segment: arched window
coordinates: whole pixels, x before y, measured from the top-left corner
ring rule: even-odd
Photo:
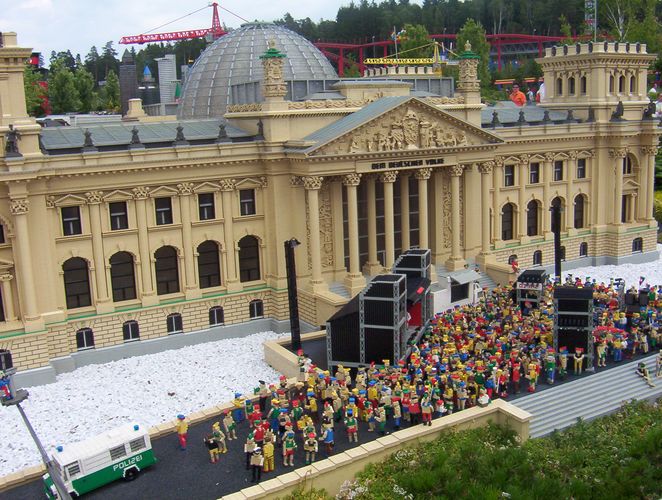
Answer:
[[[580,229],[584,227],[585,200],[584,196],[580,194],[575,197],[574,202],[574,226],[576,229]]]
[[[90,349],[94,347],[94,339],[93,330],[90,328],[81,328],[76,333],[76,342],[78,350],[83,350]]]
[[[568,80],[568,94],[571,95],[575,95],[575,79],[574,77],[570,77]]]
[[[561,261],[565,261],[566,259],[566,248],[565,246],[561,246],[560,249],[560,257]]]
[[[224,312],[223,307],[219,306],[214,306],[209,309],[209,326],[213,326],[220,325],[224,324]]]
[[[634,94],[636,90],[636,80],[635,76],[631,76],[630,79],[630,87],[629,92],[632,94]]]
[[[580,244],[579,251],[579,255],[580,257],[584,257],[588,256],[588,244],[587,242],[583,242]]]
[[[197,246],[198,258],[198,263],[199,285],[200,288],[206,288],[220,286],[219,248],[217,243],[213,241],[206,241]]]
[[[165,246],[158,249],[155,253],[155,266],[157,286],[157,294],[160,295],[175,293],[179,292],[178,259],[176,249],[170,246]]]
[[[643,252],[643,239],[640,237],[633,239],[632,246],[632,252],[635,253],[639,252]]]
[[[613,94],[614,92],[614,77],[612,74],[609,78],[609,93]]]
[[[249,315],[251,319],[258,319],[264,317],[263,301],[258,299],[257,299],[250,302],[249,307]]]
[[[534,236],[539,234],[538,225],[538,215],[539,205],[536,200],[531,200],[527,205],[527,236]]]
[[[580,79],[580,94],[585,95],[586,95],[587,91],[587,78],[586,76],[582,76]]]
[[[68,259],[63,265],[64,281],[66,301],[66,305],[67,309],[71,309],[89,306],[91,305],[91,300],[88,264],[86,260],[82,258],[77,257]]]
[[[556,92],[558,96],[562,96],[563,94],[563,82],[562,78],[557,78],[556,83]]]
[[[183,333],[183,323],[181,314],[177,313],[174,313],[167,316],[167,334]]]
[[[244,236],[239,242],[239,255],[240,281],[245,282],[259,280],[260,276],[259,247],[257,238],[253,236]]]
[[[619,78],[618,83],[619,81],[618,87],[619,85],[619,93],[624,93],[625,91],[625,76],[623,75],[622,74]]]
[[[512,264],[515,262],[517,262],[518,258],[516,254],[513,254],[509,256],[508,260],[508,264]]]
[[[113,299],[116,302],[135,299],[136,295],[134,268],[134,260],[132,255],[127,252],[119,252],[110,257],[110,261],[111,271],[110,269]]]
[[[532,263],[534,266],[541,265],[542,265],[542,251],[538,250],[533,253],[533,259]]]
[[[622,169],[623,175],[629,175],[633,174],[633,164],[631,156],[628,155],[623,158],[622,163]]]
[[[560,220],[560,226],[559,230],[563,232],[564,226],[563,219],[564,219],[562,211],[563,209],[563,201],[560,197],[556,197],[552,200],[551,205],[552,207],[561,209],[561,214],[559,218]],[[551,223],[551,228],[553,232],[555,230],[554,219],[554,211],[550,211]]]
[[[139,325],[137,321],[133,320],[130,320],[123,323],[123,341],[127,342],[139,340]]]
[[[514,214],[515,208],[512,203],[507,203],[502,209],[502,240],[512,240],[514,232],[513,225],[514,227]]]

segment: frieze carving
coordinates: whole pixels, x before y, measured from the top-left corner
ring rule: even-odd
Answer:
[[[145,199],[149,197],[150,187],[141,186],[132,189],[133,193],[134,193],[134,197],[136,200]]]
[[[258,112],[262,110],[262,103],[247,103],[245,104],[235,104],[227,106],[227,113],[248,112]]]
[[[19,198],[15,199],[11,199],[10,204],[10,211],[12,215],[21,215],[26,214],[29,210],[29,200],[26,198]]]
[[[187,196],[192,194],[194,186],[193,183],[179,183],[181,184],[177,184],[177,188],[180,194],[180,195]]]
[[[426,103],[434,105],[445,105],[460,104],[464,104],[465,102],[464,96],[458,96],[454,97],[429,97],[421,99]]]
[[[343,176],[342,181],[345,186],[359,186],[361,178],[361,174],[356,173],[353,173]]]
[[[329,183],[325,183],[319,194],[319,219],[320,237],[321,259],[321,263],[323,267],[333,267],[334,260],[333,259],[334,254],[333,249],[333,231],[330,187]]]
[[[219,184],[221,191],[233,191],[235,188],[236,184],[236,180],[234,179],[221,179],[220,181],[219,179]]]
[[[303,185],[306,190],[317,190],[321,189],[323,180],[322,176],[306,176],[302,177]]]
[[[93,191],[85,193],[85,195],[89,204],[99,204],[102,202],[103,196],[103,192],[101,191]]]
[[[452,232],[451,221],[451,200],[450,177],[449,169],[443,169],[441,183],[442,181],[441,194],[441,215],[442,237],[442,244],[444,249],[450,249],[451,245],[451,236]]]
[[[421,180],[429,180],[431,177],[432,169],[430,168],[421,168],[423,169],[418,169],[414,174],[416,179]]]
[[[490,174],[493,170],[495,163],[494,161],[490,160],[485,162],[480,163],[478,168],[480,173],[483,174]]]
[[[398,172],[396,171],[391,171],[380,174],[379,177],[380,182],[385,183],[395,183],[397,179],[397,176]]]

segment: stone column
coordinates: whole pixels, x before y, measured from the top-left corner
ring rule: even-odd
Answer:
[[[2,296],[4,308],[5,318],[5,322],[15,321],[17,318],[15,312],[11,283],[13,276],[7,272],[6,274],[0,275],[0,280],[2,288]]]
[[[520,240],[523,238],[527,239],[527,218],[526,195],[527,172],[529,164],[529,155],[524,154],[519,156],[518,189],[518,203],[519,207],[518,234]]]
[[[639,216],[641,220],[648,221],[654,221],[653,213],[654,207],[654,189],[655,167],[655,159],[657,152],[657,146],[644,146],[641,150],[643,155],[641,171],[645,175],[645,179],[640,179],[640,184],[645,190],[645,197],[642,197],[639,204],[640,205]]]
[[[633,223],[636,221],[637,201],[637,193],[633,192],[628,196],[628,200],[629,210],[627,221],[629,223]]]
[[[152,256],[150,251],[147,224],[147,201],[150,189],[149,187],[138,187],[133,189],[134,196],[136,207],[136,214],[138,229],[138,237],[140,260],[140,266],[142,285],[142,301],[143,305],[154,305],[159,301],[155,293],[152,277]]]
[[[19,288],[21,310],[24,321],[28,322],[38,320],[39,316],[36,295],[35,283],[32,261],[31,243],[29,233],[28,215],[29,207],[29,200],[25,197],[23,198],[14,198],[10,200],[10,212],[14,216],[15,238],[15,258],[15,265],[17,280]]]
[[[237,291],[243,289],[238,278],[235,245],[233,227],[233,208],[234,194],[236,182],[235,179],[221,179],[219,182],[222,193],[223,227],[224,229],[224,247],[222,251],[226,268],[226,287],[228,291]]]
[[[402,251],[406,250],[411,247],[410,228],[409,213],[410,215],[409,196],[409,175],[405,173],[400,175],[400,193],[401,233]],[[419,199],[419,208],[420,206],[420,197]]]
[[[553,163],[555,155],[551,153],[545,153],[545,159],[543,163],[543,205],[542,209],[543,233],[546,239],[551,238],[552,235],[551,230],[551,213],[549,209],[551,205],[551,199],[550,195],[552,178]]]
[[[358,211],[357,189],[360,183],[361,174],[353,173],[343,176],[343,183],[346,188],[348,213],[349,266],[349,272],[345,279],[345,284],[349,290],[352,296],[359,291],[365,286],[365,279],[361,273],[359,246]]]
[[[432,182],[434,187],[433,206],[433,211],[432,213],[434,222],[433,225],[433,250],[432,255],[434,264],[438,267],[444,264],[442,260],[442,255],[444,252],[444,246],[443,215],[444,181],[445,169],[437,167],[434,171]]]
[[[490,254],[491,247],[490,228],[490,208],[491,204],[490,199],[490,174],[492,173],[494,166],[494,161],[489,161],[479,164],[479,170],[481,174],[481,255],[484,256]]]
[[[106,261],[104,255],[100,205],[102,201],[102,191],[92,191],[86,193],[87,200],[89,208],[92,242],[94,265],[94,271],[96,287],[96,304],[98,312],[107,312],[112,310],[112,304],[109,304],[109,296],[107,279],[106,274]]]
[[[452,229],[451,252],[450,258],[446,261],[446,266],[449,270],[454,271],[464,267],[465,262],[461,254],[461,245],[460,234],[461,230],[460,207],[460,179],[464,170],[464,165],[455,165],[450,167],[451,181],[451,225]]]
[[[423,249],[429,249],[429,232],[428,209],[428,181],[431,177],[432,168],[423,168],[416,171],[415,175],[418,182],[418,191],[419,201],[418,205],[419,217],[419,247]]]
[[[308,209],[307,213],[310,242],[310,247],[309,249],[312,267],[311,283],[315,291],[323,284],[321,257],[320,250],[321,246],[320,239],[319,212],[319,191],[322,186],[323,178],[319,176],[307,176],[302,178],[306,192],[308,203]]]
[[[377,216],[376,211],[376,181],[375,176],[368,176],[366,180],[367,223],[368,241],[368,261],[365,266],[364,272],[371,276],[380,272],[381,268],[377,255],[377,235],[376,220]]]
[[[182,238],[184,259],[185,277],[185,291],[187,298],[193,298],[201,296],[197,283],[195,268],[192,235],[192,223],[190,200],[193,193],[193,183],[179,183],[177,187],[179,194],[181,216]]]
[[[384,194],[384,210],[385,232],[385,256],[384,269],[390,270],[394,263],[395,258],[394,224],[393,186],[397,178],[397,171],[389,171],[380,175],[380,180],[383,184]]]
[[[613,165],[614,187],[614,201],[612,223],[616,225],[622,225],[622,207],[623,185],[623,160],[627,154],[627,148],[619,148],[617,149],[611,149],[609,152],[610,158],[612,158]]]

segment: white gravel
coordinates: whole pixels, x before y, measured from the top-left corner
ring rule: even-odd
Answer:
[[[57,445],[80,441],[125,423],[137,421],[149,427],[175,419],[178,413],[188,414],[233,399],[235,391],[250,395],[260,379],[276,383],[280,374],[264,363],[262,343],[290,334],[280,335],[270,331],[257,333],[244,338],[228,339],[101,364],[82,367],[72,372],[59,375],[55,383],[28,388],[29,398],[22,405],[46,450],[51,453]],[[0,407],[0,425],[3,437],[0,449],[0,477],[41,462],[40,456],[17,410],[11,407]]]

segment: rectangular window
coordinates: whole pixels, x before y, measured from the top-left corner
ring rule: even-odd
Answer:
[[[61,211],[63,230],[63,236],[77,235],[82,233],[82,228],[80,214],[80,207],[76,206],[69,207],[62,207]]]
[[[577,160],[577,173],[576,178],[581,179],[586,178],[586,159],[582,158]]]
[[[632,166],[632,162],[630,157],[625,157],[622,162],[623,168],[623,175],[629,175],[633,173]]]
[[[4,226],[0,224],[0,244],[2,244],[6,243],[5,235]]]
[[[170,197],[164,197],[155,199],[156,221],[157,225],[173,224],[172,202]]]
[[[67,471],[69,478],[73,478],[80,473],[80,464],[77,462],[70,464],[65,467]]]
[[[260,300],[255,300],[250,303],[250,318],[253,319],[258,319],[263,317],[263,302]]]
[[[531,163],[530,165],[529,172],[530,176],[529,177],[529,183],[532,184],[536,184],[540,182],[540,164],[538,163]]]
[[[215,219],[214,193],[204,193],[198,195],[199,211],[199,220],[210,220]]]
[[[514,186],[514,165],[505,165],[504,168],[504,186]]]
[[[140,336],[139,331],[139,326],[138,321],[132,320],[124,323],[123,326],[123,340],[126,342],[134,341],[135,340],[139,340]]]
[[[126,450],[124,445],[121,445],[116,447],[109,450],[111,459],[111,461],[114,461],[124,456],[126,456]]]
[[[141,438],[137,438],[129,442],[129,446],[132,453],[133,453],[141,449],[146,447],[145,439],[144,436],[139,437]]]
[[[255,196],[255,190],[251,189],[244,189],[240,191],[240,212],[241,216],[256,215]]]
[[[109,204],[110,220],[110,226],[111,230],[119,230],[128,229],[128,222],[127,203],[123,201],[119,202],[113,202]]]
[[[563,179],[563,162],[562,160],[558,160],[554,162],[553,179],[555,181],[562,181]]]

